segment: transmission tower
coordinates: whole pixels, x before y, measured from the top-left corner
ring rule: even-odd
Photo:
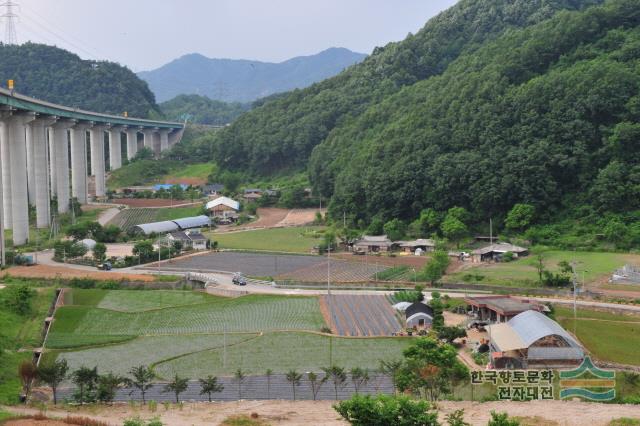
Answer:
[[[5,32],[4,43],[10,45],[17,44],[17,40],[15,20],[17,20],[18,16],[14,11],[14,8],[19,8],[18,4],[10,0],[6,0],[8,1],[3,2],[0,6],[5,8],[5,13],[0,16],[5,22]]]

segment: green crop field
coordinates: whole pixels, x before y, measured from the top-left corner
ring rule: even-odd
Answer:
[[[174,296],[174,301],[178,298],[183,298],[172,306],[161,309],[147,310],[150,305],[143,301],[139,312],[123,312],[101,308],[100,304],[107,303],[111,306],[124,306],[131,309],[134,303],[131,298],[139,297],[142,301],[148,293],[132,291],[124,297],[125,292],[109,291],[99,300],[95,292],[88,296],[79,296],[84,290],[74,290],[83,304],[92,302],[94,306],[64,306],[58,310],[48,341],[48,348],[67,348],[108,343],[121,341],[144,335],[188,334],[197,333],[245,332],[275,330],[318,330],[325,325],[319,310],[318,298],[310,297],[292,297],[252,295],[234,299],[229,299],[204,295],[203,303],[184,305],[186,295]],[[165,298],[163,303],[168,303],[169,299]]]
[[[156,211],[155,221],[162,221],[178,219],[189,217],[198,216],[203,214],[203,208],[202,204],[197,204],[197,205],[181,207],[165,208],[161,208],[155,209]],[[186,203],[190,202],[190,200],[180,200],[175,203]]]
[[[590,283],[610,274],[616,269],[627,263],[640,264],[640,256],[631,254],[599,252],[584,252],[562,251],[553,250],[541,252],[545,268],[551,271],[557,271],[559,262],[564,260],[570,262],[575,261],[579,280],[582,281],[584,270],[584,278],[586,283]],[[474,266],[463,271],[447,276],[445,280],[449,282],[462,282],[465,275],[476,275],[483,276],[482,280],[472,280],[477,283],[524,287],[538,286],[537,257],[538,252],[534,249],[532,254],[512,262],[485,264]]]
[[[582,344],[598,359],[632,365],[640,365],[640,358],[637,353],[640,346],[640,316],[623,315],[584,309],[578,309],[577,314],[578,319],[575,324],[576,335]],[[561,325],[572,333],[574,329],[573,309],[563,308],[556,308],[555,315]]]
[[[297,332],[299,333],[268,333],[256,338],[226,348],[226,364],[224,364],[222,348],[204,351],[160,363],[156,367],[156,371],[162,376],[168,377],[176,373],[188,377],[201,377],[208,374],[230,375],[239,368],[250,374],[263,374],[267,368],[280,373],[295,369],[299,371],[318,371],[323,367],[338,365],[348,368],[359,367],[373,369],[378,368],[380,360],[400,359],[403,351],[412,340],[405,338],[384,338],[360,339],[333,337]]]
[[[167,290],[145,291],[142,295],[135,291],[125,290],[109,290],[91,289],[87,290],[73,289],[65,293],[65,304],[69,305],[84,306],[91,306],[115,311],[130,312],[143,311],[166,308],[176,306],[205,303],[212,299],[207,294],[190,291],[179,291]]]
[[[229,233],[214,233],[208,234],[208,237],[217,242],[221,248],[249,250],[301,253],[310,253],[314,246],[319,245],[322,240],[318,234],[318,231],[322,231],[324,227],[291,227],[289,228],[277,228],[235,232]]]

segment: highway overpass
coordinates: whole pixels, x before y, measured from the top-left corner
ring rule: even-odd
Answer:
[[[91,195],[98,199],[106,195],[106,169],[113,170],[121,167],[123,150],[130,161],[136,154],[140,145],[149,148],[157,155],[179,142],[184,131],[184,125],[180,123],[149,120],[97,113],[54,104],[25,96],[0,88],[0,159],[1,177],[0,241],[4,245],[4,229],[12,229],[14,246],[24,245],[29,239],[29,204],[36,207],[36,227],[45,228],[50,227],[52,215],[70,212],[70,199],[75,198],[82,204],[86,204],[90,198],[88,181],[92,181],[95,188]],[[50,199],[57,197],[57,212],[50,212]],[[2,256],[4,260],[4,246]]]

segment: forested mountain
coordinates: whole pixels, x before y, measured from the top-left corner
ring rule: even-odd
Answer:
[[[602,2],[598,0],[461,0],[458,4],[432,19],[416,35],[410,35],[403,41],[378,48],[360,64],[353,66],[335,77],[280,97],[241,117],[231,126],[218,134],[216,157],[223,167],[248,170],[264,174],[273,173],[283,169],[302,169],[306,166],[312,150],[327,139],[334,129],[353,125],[355,119],[387,97],[398,92],[403,88],[443,73],[456,58],[463,54],[469,54],[504,33],[544,21],[563,9],[574,10]],[[382,122],[368,122],[368,132],[375,133]]]
[[[189,122],[210,125],[225,125],[231,123],[238,117],[251,108],[251,104],[231,103],[222,102],[210,99],[204,96],[194,95],[180,95],[173,99],[160,104],[160,107],[167,119],[177,121],[182,121],[186,120]]]
[[[159,111],[154,96],[146,84],[127,68],[113,62],[81,60],[77,55],[56,47],[31,43],[26,43],[21,45],[0,45],[0,81],[4,82],[9,79],[15,80],[16,90],[20,93],[47,101],[98,112],[120,114],[127,110],[130,116],[146,117]]]
[[[247,103],[272,94],[307,87],[314,83],[337,74],[346,68],[363,60],[366,55],[358,53],[342,48],[331,48],[314,55],[297,57],[280,63],[271,63],[248,60],[216,59],[208,58],[198,54],[189,54],[175,60],[155,70],[142,72],[137,75],[148,82],[159,101],[165,101],[182,94],[196,94],[222,101]]]

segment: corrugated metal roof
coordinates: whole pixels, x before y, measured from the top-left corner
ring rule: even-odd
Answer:
[[[557,335],[563,338],[570,345],[576,347],[580,346],[567,331],[563,329],[560,325],[540,312],[529,310],[517,315],[507,322],[520,337],[527,348],[541,338],[552,335]]]
[[[181,230],[187,229],[201,227],[210,225],[210,220],[208,216],[204,215],[199,215],[201,216],[183,218],[174,220],[173,221]]]
[[[173,221],[164,221],[160,222],[157,222],[137,225],[134,227],[143,232],[144,234],[149,235],[153,233],[157,234],[170,232],[174,231],[179,230],[179,226]]]
[[[560,360],[569,360],[580,359],[584,357],[584,353],[581,348],[573,347],[533,347],[528,349],[528,359],[533,360],[545,360],[549,359]]]
[[[420,319],[420,318],[429,320],[429,322],[432,322],[433,319],[432,316],[427,314],[423,312],[419,312],[412,315],[406,319],[406,322],[409,323],[416,319]]]

